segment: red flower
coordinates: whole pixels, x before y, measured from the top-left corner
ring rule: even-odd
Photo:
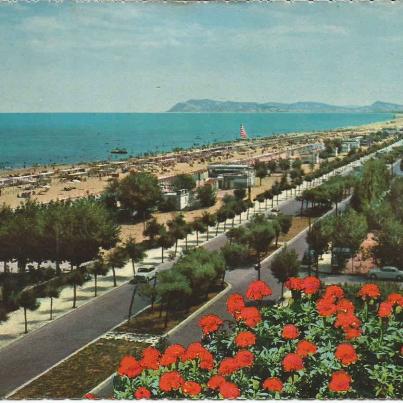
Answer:
[[[159,363],[160,353],[156,348],[152,347],[147,347],[143,352],[143,357],[140,363],[141,366],[146,369],[153,369],[155,370],[159,368]]]
[[[336,285],[330,285],[328,286],[327,286],[325,291],[324,298],[333,297],[337,299],[342,298],[343,298],[344,294],[344,292],[342,288],[340,286]]]
[[[173,390],[177,390],[184,384],[184,380],[180,373],[176,371],[170,371],[172,372],[167,372],[163,374],[160,378],[159,383],[159,388],[164,392],[169,392]]]
[[[316,302],[316,308],[320,316],[327,317],[334,315],[336,313],[337,307],[333,302],[332,300],[325,297],[320,299]]]
[[[248,331],[243,331],[238,334],[235,338],[235,344],[239,347],[243,348],[248,347],[255,345],[256,341],[256,337],[252,332]]]
[[[122,358],[118,371],[119,375],[124,376],[126,376],[130,378],[134,378],[138,376],[142,371],[143,369],[140,364],[134,357],[130,356],[126,356]]]
[[[350,327],[357,328],[361,325],[361,322],[354,314],[350,313],[338,313],[336,317],[335,326],[335,327],[348,328]]]
[[[240,395],[240,391],[238,387],[233,383],[225,381],[220,385],[219,390],[220,394],[222,395],[224,399],[235,399],[239,397]]]
[[[402,307],[403,307],[403,295],[402,295],[398,293],[392,293],[388,295],[387,302],[391,303],[393,305],[398,305]]]
[[[254,354],[251,352],[246,350],[242,350],[242,351],[237,352],[234,358],[236,361],[239,369],[240,368],[250,367],[253,365],[254,359]]]
[[[334,373],[333,373],[332,377],[330,381],[329,386],[330,391],[335,392],[344,392],[349,390],[350,389],[351,377],[349,374],[344,371],[338,371]]]
[[[249,286],[246,292],[246,297],[251,300],[260,300],[267,296],[268,296],[272,295],[272,291],[268,285],[263,281],[259,280],[252,282]]]
[[[298,277],[290,277],[285,283],[286,288],[293,291],[302,291],[303,289],[303,279]]]
[[[86,393],[83,397],[85,398],[83,399],[92,400],[96,400],[97,398],[94,394],[90,393]]]
[[[208,370],[212,370],[214,366],[214,360],[213,356],[210,352],[206,351],[205,353],[201,354],[200,358],[200,362],[199,366],[201,369]]]
[[[270,377],[272,378],[267,378],[263,383],[263,388],[271,392],[281,392],[283,388],[283,384],[281,380],[279,378],[275,377]]]
[[[160,360],[160,365],[165,366],[171,365],[172,364],[176,362],[178,358],[184,354],[186,350],[185,349],[182,345],[178,344],[173,344],[166,349],[163,355]]]
[[[338,302],[336,306],[337,312],[344,313],[349,313],[353,314],[355,312],[355,308],[353,303],[349,300],[345,298],[343,298]]]
[[[295,325],[291,324],[288,324],[283,327],[282,336],[284,339],[288,339],[289,340],[297,338],[299,335],[300,334],[298,329]]]
[[[298,371],[304,369],[303,362],[300,356],[294,353],[288,353],[283,360],[283,367],[286,372]]]
[[[225,378],[223,376],[219,375],[213,375],[207,383],[207,387],[214,390],[218,389],[221,385],[222,383],[226,382]]]
[[[219,374],[224,376],[229,375],[238,370],[239,368],[237,360],[231,357],[227,357],[222,360],[219,366],[218,371]]]
[[[257,324],[261,322],[261,316],[259,310],[255,307],[244,307],[240,312],[237,318],[238,320],[242,320],[246,325],[252,328],[256,326]]]
[[[379,317],[382,318],[386,318],[391,316],[393,311],[393,307],[392,303],[388,302],[382,302],[379,307],[378,314]]]
[[[134,396],[137,400],[144,399],[150,399],[151,395],[151,392],[145,387],[139,387],[134,394]]]
[[[351,344],[347,343],[343,343],[339,345],[338,345],[335,352],[335,356],[342,364],[347,366],[351,364],[354,364],[358,359],[355,349]]]
[[[303,358],[311,354],[312,354],[316,353],[317,349],[316,345],[313,343],[309,341],[305,340],[301,340],[297,345],[296,354]]]
[[[231,315],[236,316],[236,314],[240,312],[245,306],[244,300],[241,294],[232,294],[227,300],[227,310]]]
[[[364,284],[359,291],[358,294],[361,298],[366,299],[366,298],[375,299],[379,297],[380,296],[380,292],[379,287],[375,284]]]
[[[216,315],[207,315],[203,317],[199,320],[199,325],[202,329],[204,335],[207,335],[216,331],[217,331],[222,324],[224,322]]]
[[[309,276],[304,278],[303,283],[303,289],[304,293],[310,295],[315,294],[319,291],[321,283],[319,279],[317,277],[313,276]]]
[[[187,381],[183,383],[182,390],[185,395],[196,396],[201,393],[202,389],[200,385],[196,382],[192,381]]]
[[[360,329],[347,327],[348,328],[344,328],[344,333],[345,337],[347,340],[351,340],[356,338],[362,335],[360,334],[362,333]]]
[[[189,345],[187,349],[181,356],[181,361],[184,362],[191,360],[199,359],[199,366],[201,369],[210,370],[214,367],[214,359],[212,354],[204,347],[198,341]]]

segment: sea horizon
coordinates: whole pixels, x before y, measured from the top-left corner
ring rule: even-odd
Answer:
[[[162,153],[177,149],[190,148],[222,142],[239,140],[239,127],[241,123],[246,127],[249,138],[256,138],[300,132],[312,132],[348,128],[372,123],[392,120],[396,114],[392,113],[320,113],[295,112],[243,113],[215,112],[208,113],[192,112],[113,112],[53,112],[49,113],[37,112],[0,113],[0,169],[14,169],[33,166],[71,164],[122,159],[122,155],[110,154],[111,149],[122,148],[128,150],[124,158],[140,156],[146,153]]]

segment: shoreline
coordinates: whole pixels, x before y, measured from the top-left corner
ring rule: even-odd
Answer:
[[[14,208],[26,199],[46,204],[52,200],[73,200],[79,198],[91,196],[99,196],[111,180],[123,178],[132,171],[137,172],[146,171],[158,177],[161,183],[167,183],[175,176],[181,174],[192,174],[202,180],[200,176],[207,171],[208,164],[238,163],[251,164],[257,159],[267,160],[271,159],[288,158],[295,150],[299,155],[299,150],[303,150],[313,144],[321,144],[327,139],[345,139],[359,135],[364,136],[386,128],[403,128],[403,114],[391,120],[374,122],[363,125],[327,130],[283,133],[269,136],[251,138],[247,141],[237,139],[230,141],[224,141],[200,147],[184,148],[179,151],[171,151],[121,160],[83,162],[78,164],[40,165],[34,167],[13,169],[0,171],[0,205],[4,204]]]
[[[210,149],[218,146],[231,145],[244,141],[239,138],[230,140],[225,140],[188,147],[176,147],[169,150],[149,151],[140,153],[136,155],[131,155],[125,158],[90,160],[67,163],[59,162],[61,163],[36,164],[28,165],[23,167],[19,166],[13,167],[0,167],[0,178],[5,176],[26,173],[33,170],[41,170],[50,168],[55,169],[73,168],[79,166],[84,166],[89,167],[95,164],[109,164],[115,162],[129,162],[132,160],[145,159],[155,157],[160,157],[181,152],[187,152]],[[381,129],[377,126],[388,126],[402,120],[401,124],[403,124],[403,112],[390,113],[395,116],[388,120],[381,120],[361,125],[343,126],[337,127],[330,129],[323,129],[304,131],[293,131],[281,133],[275,133],[268,135],[259,135],[248,138],[249,142],[260,141],[268,141],[275,138],[285,138],[295,136],[310,136],[323,134],[324,136],[348,130],[361,130],[365,129],[372,130]],[[253,114],[249,112],[161,112],[165,114],[218,114]],[[278,113],[285,114],[313,114],[309,112],[293,113],[295,112],[270,112],[264,113],[256,111],[255,115],[272,114]],[[139,112],[112,112],[109,114],[144,114]],[[0,113],[0,114],[38,114],[36,113],[14,112],[16,113]],[[67,112],[57,112],[51,114],[78,114]],[[80,114],[105,114],[103,113],[81,112]],[[330,112],[328,113],[315,113],[318,114],[341,114],[336,112]],[[159,112],[145,112],[149,114],[162,114]],[[42,112],[39,114],[47,114],[47,112]],[[175,152],[175,148],[181,149]]]

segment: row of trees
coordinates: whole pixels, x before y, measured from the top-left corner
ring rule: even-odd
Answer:
[[[225,262],[221,252],[210,252],[202,248],[198,248],[185,253],[169,270],[163,271],[158,274],[158,282],[152,286],[148,284],[141,286],[140,291],[142,295],[150,297],[151,301],[151,309],[153,309],[155,301],[160,303],[160,316],[165,309],[165,327],[167,326],[169,315],[172,311],[179,309],[186,309],[193,305],[199,301],[207,300],[209,292],[219,284],[223,285],[225,274]]]
[[[7,267],[7,262],[15,260],[18,264],[19,272],[25,272],[28,263],[36,262],[38,266],[45,261],[51,261],[55,263],[57,273],[60,273],[60,262],[67,261],[72,266],[77,266],[92,259],[97,255],[100,248],[108,249],[114,246],[119,238],[119,228],[102,204],[93,199],[80,199],[75,201],[58,202],[51,202],[47,204],[39,204],[35,202],[29,201],[21,205],[14,210],[4,205],[0,209],[0,259],[4,264],[5,272]]]

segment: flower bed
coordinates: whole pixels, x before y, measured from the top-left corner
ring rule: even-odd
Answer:
[[[346,297],[343,288],[334,285],[323,287],[317,278],[311,276],[304,278],[290,278],[286,284],[293,294],[287,306],[282,308],[264,306],[262,299],[271,294],[270,288],[262,280],[252,283],[246,293],[246,300],[240,294],[233,294],[228,298],[227,307],[235,321],[224,321],[216,315],[208,315],[199,320],[204,336],[200,343],[193,343],[186,348],[180,345],[171,345],[163,353],[152,347],[145,349],[140,357],[126,356],[122,359],[114,383],[114,396],[119,399],[161,398],[258,399],[285,398],[395,398],[403,398],[402,376],[403,344],[401,329],[403,296],[394,292],[381,302],[379,287],[374,284],[362,285],[354,302]]]

